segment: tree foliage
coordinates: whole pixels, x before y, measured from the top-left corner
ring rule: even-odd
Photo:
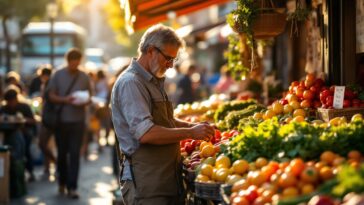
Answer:
[[[115,33],[116,35],[116,41],[122,46],[123,46],[125,53],[125,55],[135,55],[139,41],[144,31],[138,31],[131,35],[128,34],[125,28],[125,24],[126,25],[124,16],[125,16],[124,10],[120,7],[120,3],[119,0],[109,0],[107,4],[104,6],[104,10],[107,15],[107,19],[109,24]]]
[[[25,26],[32,18],[37,17],[43,17],[46,11],[46,5],[48,2],[48,0],[35,0],[31,1],[25,0],[27,1],[21,0],[0,0],[0,14],[1,18],[8,18],[15,17],[19,20],[20,24],[21,27]]]

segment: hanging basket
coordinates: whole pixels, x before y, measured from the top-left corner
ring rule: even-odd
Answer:
[[[271,12],[259,13],[256,19],[254,20],[252,28],[253,31],[253,35],[255,39],[265,39],[274,37],[284,32],[286,24],[286,17],[287,17],[285,13],[279,13],[274,10],[276,9],[271,9]]]
[[[284,12],[285,8],[276,8],[272,0],[267,1],[270,3],[264,2],[268,0],[257,1],[259,8],[255,17],[252,23],[251,28],[254,39],[265,39],[269,38],[274,37],[284,32],[287,21],[287,14]],[[235,32],[239,33],[248,25],[242,25],[239,21],[238,15],[234,15],[234,24],[232,27]]]

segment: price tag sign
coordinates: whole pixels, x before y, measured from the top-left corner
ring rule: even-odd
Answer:
[[[333,103],[333,107],[336,109],[342,109],[343,107],[344,96],[345,90],[345,86],[335,86],[334,97]]]

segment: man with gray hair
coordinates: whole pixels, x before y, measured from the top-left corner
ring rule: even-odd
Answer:
[[[167,69],[172,67],[177,56],[179,49],[183,46],[183,42],[171,28],[159,24],[149,28],[142,37],[138,50],[139,54],[138,58],[133,59],[127,70],[120,75],[113,88],[111,99],[113,125],[118,139],[121,156],[121,174],[120,179],[122,196],[124,204],[161,205],[171,205],[184,204],[184,192],[181,177],[181,163],[179,141],[189,138],[199,140],[204,139],[208,140],[214,133],[214,129],[206,123],[194,124],[182,121],[173,117],[173,108],[164,89],[164,76]]]

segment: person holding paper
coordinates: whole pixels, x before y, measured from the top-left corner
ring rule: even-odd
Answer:
[[[77,199],[79,196],[77,192],[77,183],[79,170],[80,152],[82,139],[85,131],[86,105],[89,104],[89,100],[82,103],[74,103],[77,101],[73,93],[86,90],[91,94],[91,82],[87,74],[79,69],[79,67],[82,57],[81,51],[75,48],[72,48],[66,53],[65,58],[67,65],[61,69],[57,70],[51,78],[49,84],[49,97],[52,102],[58,104],[59,122],[55,130],[55,134],[58,153],[57,167],[59,175],[58,181],[59,185],[59,194],[66,194],[67,191],[69,198]]]

